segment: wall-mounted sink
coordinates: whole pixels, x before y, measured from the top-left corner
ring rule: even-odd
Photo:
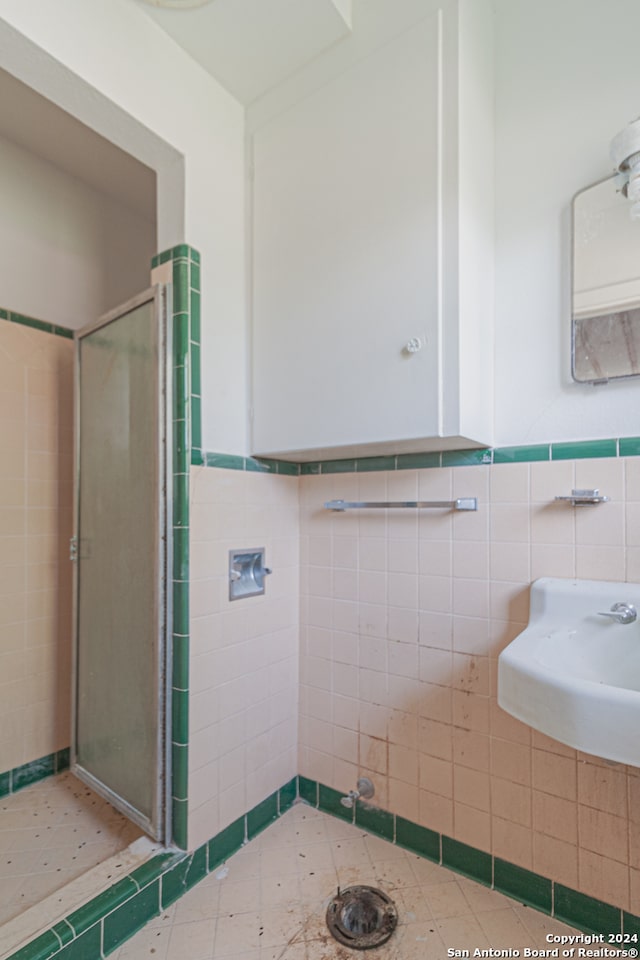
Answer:
[[[640,767],[640,620],[633,615],[640,609],[640,584],[612,582],[542,578],[531,585],[529,626],[501,652],[498,663],[498,703],[508,713],[554,739],[592,755]]]

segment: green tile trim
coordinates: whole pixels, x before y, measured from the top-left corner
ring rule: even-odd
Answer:
[[[288,461],[284,461],[268,458],[262,458],[246,457],[238,455],[212,452],[204,452],[198,465],[233,470],[274,474],[292,476],[298,476],[301,472],[299,464]],[[192,463],[194,465],[193,456]]]
[[[551,446],[548,444],[540,444],[538,445],[502,447],[493,450],[493,464],[549,461],[551,458]]]
[[[623,911],[622,916],[622,933],[632,936],[637,936],[638,940],[634,942],[634,946],[637,946],[640,941],[640,917],[635,916]]]
[[[160,913],[160,881],[156,880],[117,908],[103,919],[103,950],[105,955],[113,951],[140,929],[151,919]],[[78,954],[78,960],[86,960],[92,953]],[[100,931],[98,926],[91,929]],[[84,936],[89,936],[90,930]]]
[[[321,783],[318,783],[318,808],[336,817],[349,822],[354,822],[355,808],[348,808],[342,805],[340,801],[346,795]]]
[[[61,950],[56,956],[63,960],[87,960],[100,957],[101,941],[101,929],[97,926],[88,931],[80,937],[75,939]]]
[[[439,863],[441,859],[440,840],[440,834],[427,828],[415,824],[399,816],[396,816],[396,835],[395,840],[396,844],[426,858]]]
[[[361,458],[356,460],[356,472],[390,471],[396,469],[396,456],[378,456],[376,457]]]
[[[63,946],[72,941],[76,935],[67,919],[61,921],[51,928],[52,932],[57,936]]]
[[[442,467],[466,466],[492,463],[493,451],[490,449],[474,449],[470,450],[442,451]]]
[[[56,752],[26,763],[10,770],[0,773],[0,798],[7,796],[30,785],[55,774],[63,772],[69,768],[70,762],[70,748],[66,747]]]
[[[414,469],[437,468],[441,466],[441,454],[438,452],[426,452],[422,453],[417,453],[401,454],[396,457],[396,469],[400,470],[409,469]]]
[[[552,881],[530,871],[507,862],[498,858],[494,858],[494,889],[516,898],[526,905],[534,907],[542,912],[549,914],[552,912]]]
[[[298,795],[301,800],[316,808],[318,805],[318,783],[301,775],[298,778]]]
[[[321,462],[321,470],[322,474],[351,473],[357,472],[357,459],[341,459],[339,460],[329,460]]]
[[[415,453],[373,457],[295,463],[267,458],[253,458],[221,453],[204,453],[203,460],[206,465],[231,469],[247,469],[260,470],[259,464],[266,465],[266,472],[305,476],[333,473],[353,473],[477,465],[536,462],[563,459],[580,459],[596,457],[640,456],[640,437],[548,444],[537,444],[468,450]]]
[[[551,460],[561,460],[614,457],[618,456],[618,441],[614,439],[609,440],[604,440],[584,441],[561,443],[553,443],[551,446]]]
[[[281,815],[293,806],[297,796],[297,778],[295,777],[290,781],[279,789],[278,796],[278,809],[279,815]]]
[[[459,841],[443,835],[441,840],[442,858],[442,865],[452,869],[485,885],[490,886],[492,882],[492,855],[477,849]]]
[[[69,339],[74,339],[74,331],[69,328],[44,321],[6,309],[0,309],[0,319],[10,322],[29,327],[36,330]]]
[[[609,905],[556,883],[554,887],[554,903],[553,916],[569,924],[589,932],[606,934],[622,932],[622,911],[618,908]]]
[[[188,786],[188,694],[190,629],[189,616],[189,585],[190,569],[189,536],[190,508],[189,471],[193,451],[197,450],[195,462],[202,462],[201,431],[200,304],[200,253],[187,244],[179,244],[155,255],[152,260],[152,267],[171,262],[172,302],[173,394],[172,398],[173,448],[172,454],[173,496],[171,515],[173,519],[173,555],[171,559],[173,610],[172,636],[171,743],[172,770],[171,775],[172,840],[180,849],[187,849]]]
[[[147,922],[212,872],[245,844],[252,833],[284,813],[297,799],[341,817],[340,793],[306,777],[296,776],[196,850],[187,854],[166,849],[60,922],[5,960],[85,960],[100,956],[99,945],[104,937],[104,955],[115,949]],[[358,803],[356,810],[356,825],[438,863],[442,844],[442,864],[490,886],[493,868],[495,890],[549,913],[549,888],[554,888],[554,916],[586,932],[635,934],[640,931],[640,918],[564,887],[514,865],[380,809]],[[275,798],[277,813],[273,816]]]
[[[138,893],[139,887],[130,875],[120,880],[108,889],[99,894],[86,904],[71,913],[66,919],[77,937],[99,922],[105,916]]]
[[[393,843],[395,831],[395,819],[393,814],[369,804],[360,801],[356,803],[355,812],[355,825]]]
[[[55,956],[59,956],[61,944],[58,938],[52,930],[48,930],[16,952],[12,953],[7,960],[47,960]]]
[[[209,872],[225,861],[245,843],[246,835],[246,828],[245,817],[240,817],[225,828],[208,842],[208,856]]]
[[[278,793],[274,792],[250,811],[247,815],[247,839],[251,839],[278,818]]]
[[[620,438],[618,442],[619,448],[619,456],[640,456],[640,437],[634,437],[632,438]]]
[[[0,799],[11,794],[11,771],[0,774]]]
[[[179,898],[207,875],[207,845],[205,844],[173,866],[161,877],[161,905],[164,910]]]
[[[245,471],[245,458],[236,455],[207,452],[204,455],[204,462],[207,467],[216,467],[226,469]]]

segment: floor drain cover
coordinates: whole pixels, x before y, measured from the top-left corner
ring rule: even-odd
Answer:
[[[396,928],[398,916],[395,904],[385,893],[378,889],[363,885],[357,885],[338,891],[335,897],[330,901],[326,916],[327,925],[333,937],[345,946],[355,949],[368,949],[380,946],[388,940]]]

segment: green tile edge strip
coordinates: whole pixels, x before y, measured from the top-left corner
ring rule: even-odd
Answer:
[[[296,776],[208,841],[192,851],[185,852],[168,849],[161,852],[82,906],[69,914],[14,953],[7,955],[4,960],[94,960],[101,956],[100,943],[105,956],[119,947],[143,926],[217,868],[254,836],[285,813],[299,798],[299,780]]]
[[[44,321],[9,310],[5,308],[0,308],[0,318],[10,322],[29,327],[36,330],[69,339],[73,339],[75,333],[72,329],[59,325]]]
[[[239,471],[257,472],[269,474],[296,476],[300,475],[300,465],[292,462],[273,459],[248,457],[238,455],[212,452],[201,452],[201,456],[196,463],[192,460],[193,465],[201,465]]]
[[[307,476],[342,473],[355,473],[466,466],[544,462],[561,459],[613,458],[629,456],[640,456],[640,436],[615,439],[539,444],[453,451],[429,452],[370,457],[297,462],[266,458],[256,458],[218,452],[199,452],[199,458],[191,460],[195,464],[237,470],[248,470],[265,473]]]
[[[152,268],[162,263],[171,263],[171,335],[173,372],[172,407],[173,448],[172,453],[172,481],[173,555],[170,562],[172,576],[171,727],[171,824],[173,844],[185,851],[188,845],[188,760],[189,740],[188,717],[190,626],[189,599],[190,558],[189,551],[190,499],[189,472],[194,451],[201,449],[200,343],[200,253],[186,244],[181,244],[155,255],[152,261]],[[195,383],[198,393],[192,392]]]
[[[567,888],[558,883],[403,818],[367,804],[359,803],[349,811],[338,806],[341,793],[303,776],[298,776],[298,801],[350,822],[368,832],[388,840],[418,855],[439,863],[448,869],[473,879],[539,911],[554,916],[570,925],[587,933],[621,934],[640,930],[640,918],[615,907]]]
[[[8,796],[34,783],[63,772],[69,768],[70,762],[70,748],[66,747],[50,754],[24,764],[0,774],[0,798]]]

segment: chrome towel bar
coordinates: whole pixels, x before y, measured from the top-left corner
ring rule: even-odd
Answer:
[[[459,498],[451,501],[427,501],[369,502],[350,502],[342,500],[331,500],[324,504],[325,509],[342,512],[351,509],[376,509],[399,508],[431,508],[473,511],[477,511],[478,507],[477,498]]]

